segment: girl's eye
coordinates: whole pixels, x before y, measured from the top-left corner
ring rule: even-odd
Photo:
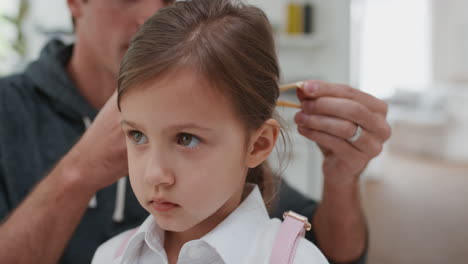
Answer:
[[[138,145],[147,143],[148,142],[147,138],[142,132],[134,130],[133,130],[128,133],[130,138],[134,143]]]
[[[177,135],[177,142],[178,144],[188,148],[194,148],[198,146],[200,142],[200,139],[193,135],[185,133],[181,133]]]

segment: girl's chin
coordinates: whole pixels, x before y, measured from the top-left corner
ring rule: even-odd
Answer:
[[[156,217],[155,218],[157,223],[160,228],[165,231],[172,232],[183,232],[187,231],[194,226],[191,225],[190,226],[188,225],[183,223],[179,223],[175,220],[163,221],[158,221]]]

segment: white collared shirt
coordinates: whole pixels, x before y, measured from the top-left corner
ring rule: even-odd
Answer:
[[[200,239],[190,241],[184,244],[179,254],[177,264],[205,264],[209,263],[218,264],[229,264],[250,263],[254,264],[268,263],[274,241],[281,224],[279,219],[269,219],[261,194],[256,185],[245,200],[224,220],[214,229]],[[136,231],[127,231],[109,240],[98,248],[92,260],[93,264],[109,263],[136,264],[167,264],[168,260],[164,248],[164,232],[157,224],[151,214]],[[300,239],[293,263],[323,264],[328,262],[319,250],[310,242],[305,239]],[[117,258],[116,255],[123,244],[122,253]]]

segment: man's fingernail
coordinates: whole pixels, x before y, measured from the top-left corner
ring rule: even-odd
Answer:
[[[303,81],[298,81],[300,82],[296,82],[295,86],[296,84],[297,88],[302,89],[304,89],[304,86],[305,82]]]
[[[313,94],[318,90],[319,84],[315,82],[306,82],[304,85],[305,91],[309,94]]]

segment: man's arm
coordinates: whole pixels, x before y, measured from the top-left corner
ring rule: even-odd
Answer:
[[[40,182],[32,192],[22,203],[6,220],[0,227],[0,263],[57,263],[67,243],[72,235],[87,207],[89,201],[93,193],[85,188],[81,188],[80,183],[77,179],[80,171],[72,169],[62,161],[44,180]]]
[[[330,185],[324,188],[322,200],[317,209],[313,218],[312,223],[314,227],[315,237],[317,245],[332,263],[362,263],[367,247],[367,231],[365,222],[365,218],[362,211],[359,195],[359,188],[355,186],[337,185],[325,182],[324,185]]]
[[[298,97],[302,104],[302,111],[296,114],[295,120],[298,125],[299,133],[317,143],[324,155],[323,169],[324,179],[324,185],[322,201],[313,216],[313,223],[318,246],[322,251],[332,262],[343,263],[354,261],[364,254],[367,246],[367,233],[365,221],[360,202],[359,177],[369,161],[381,152],[384,142],[390,137],[391,131],[390,127],[386,120],[387,110],[386,103],[370,95],[345,85],[324,83],[319,81],[308,81],[302,88],[297,90]],[[356,132],[358,126],[362,127],[362,134],[357,140],[352,142],[349,140]]]
[[[90,199],[96,191],[116,181],[127,173],[127,163],[124,136],[120,127],[120,118],[116,104],[116,96],[114,95],[103,108],[93,123],[80,140],[56,166],[49,175],[42,180],[18,207],[7,218],[0,226],[0,263],[57,263],[86,209]]]

